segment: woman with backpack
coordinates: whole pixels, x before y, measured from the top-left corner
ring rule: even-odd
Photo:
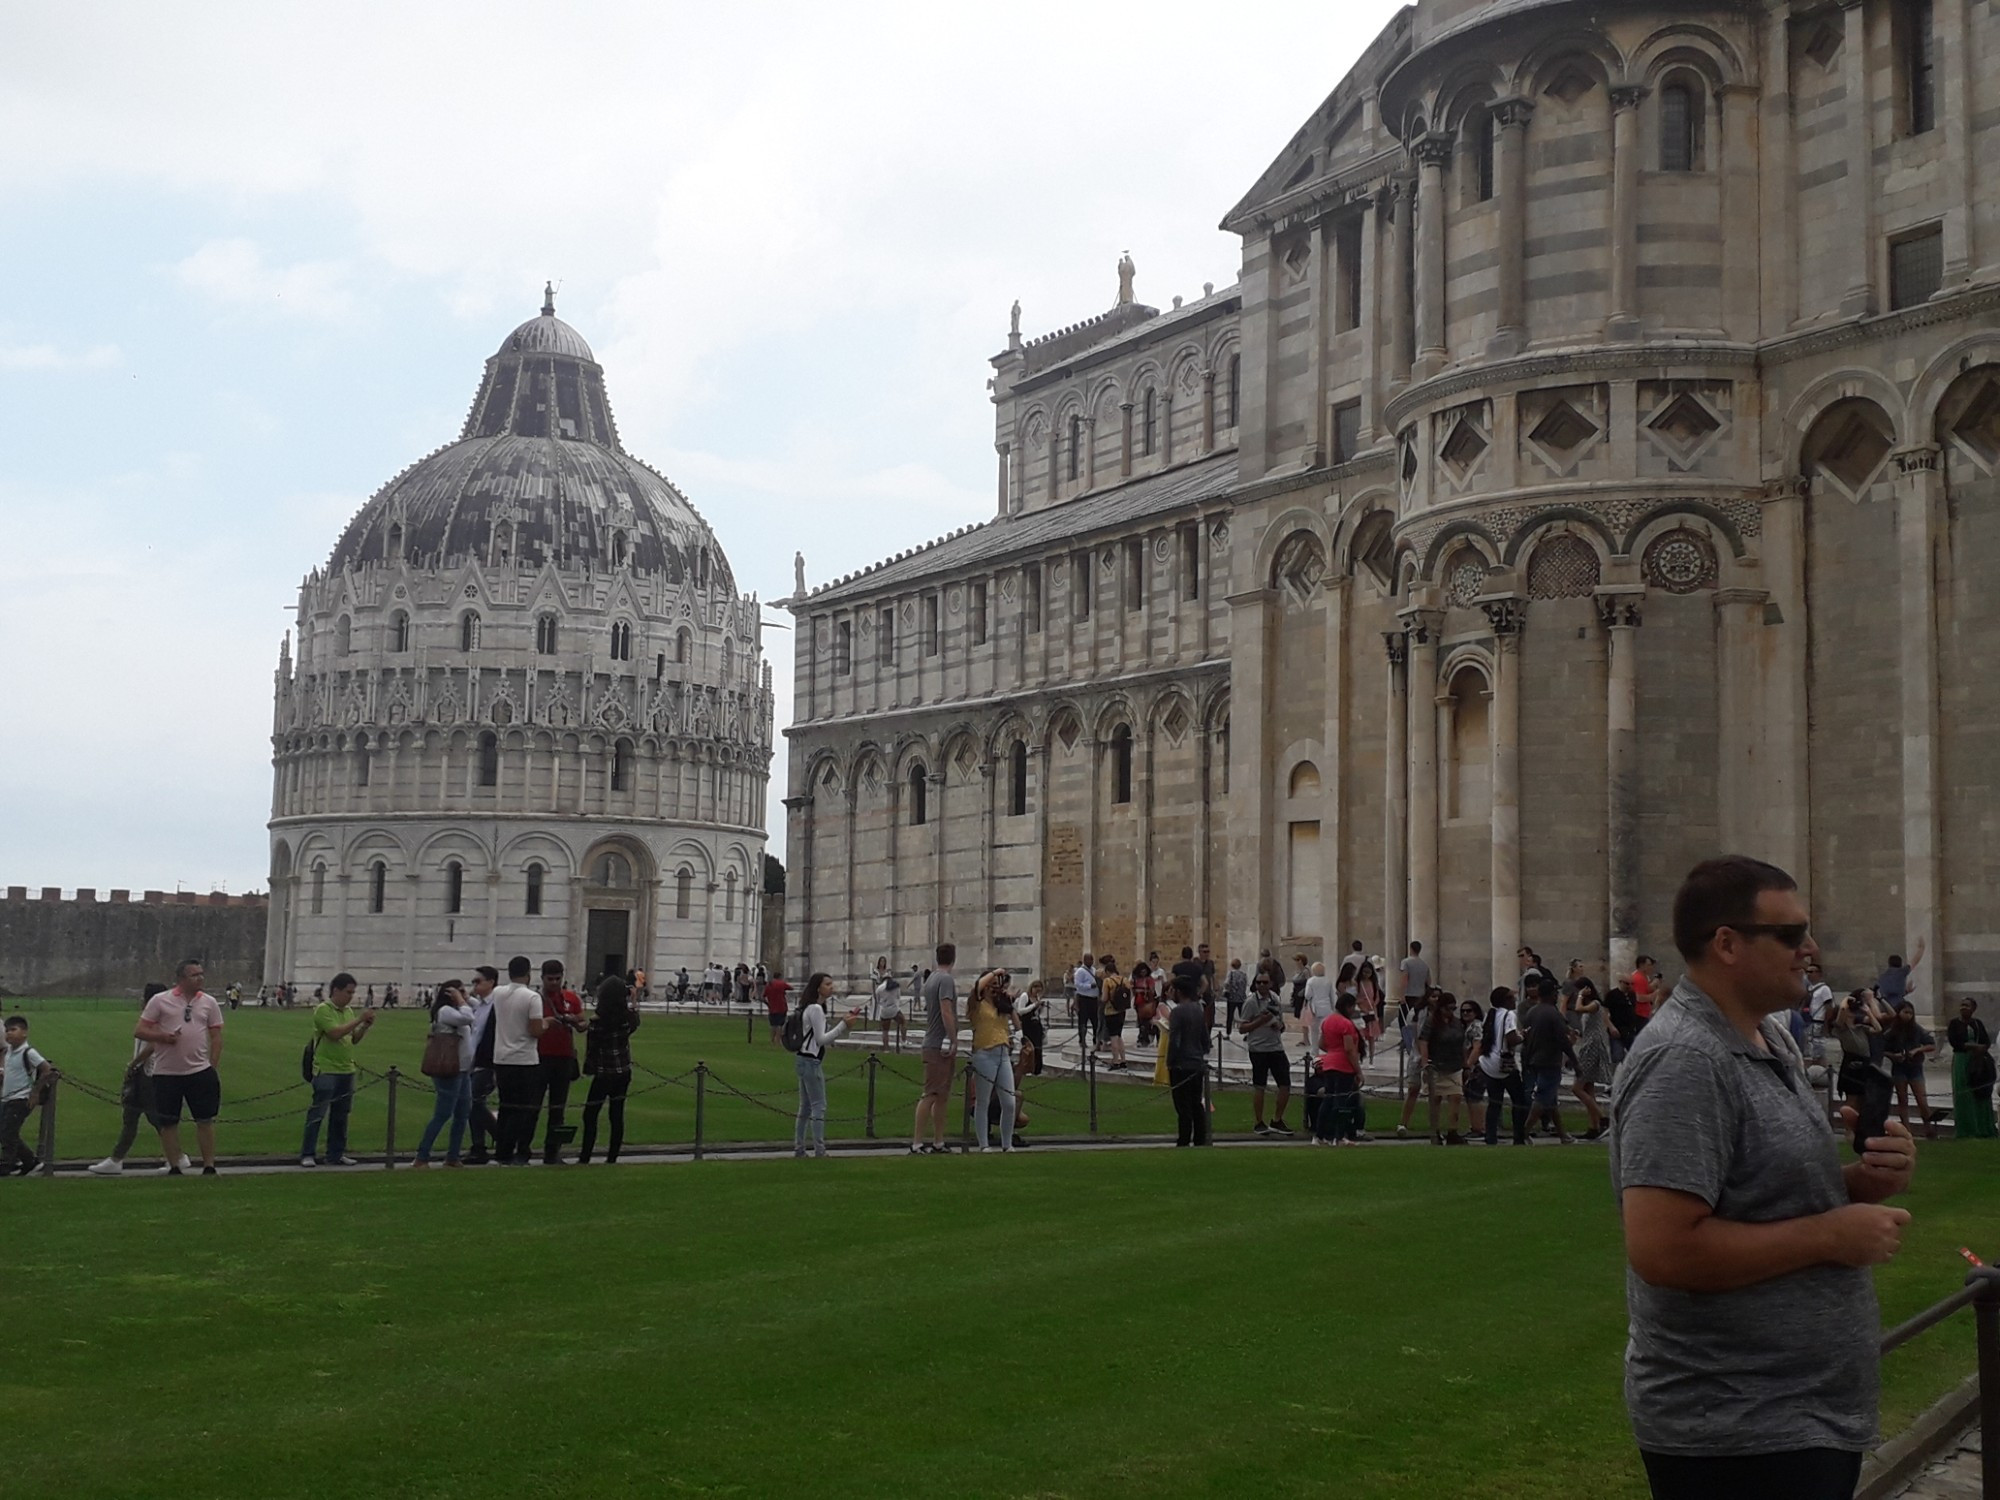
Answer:
[[[586,1027],[586,1048],[582,1071],[592,1079],[583,1111],[579,1164],[589,1164],[595,1146],[600,1114],[608,1102],[611,1118],[605,1164],[617,1163],[624,1136],[624,1109],[632,1072],[630,1037],[640,1027],[640,1014],[627,984],[614,976],[606,978],[597,990],[595,1014]]]
[[[845,1035],[850,1024],[862,1018],[860,1009],[851,1009],[843,1021],[828,1027],[826,1005],[834,990],[829,974],[817,971],[808,977],[799,1011],[785,1023],[783,1040],[795,1053],[795,1067],[799,1088],[799,1107],[795,1123],[794,1158],[804,1158],[809,1129],[813,1140],[813,1154],[820,1159],[828,1156],[825,1141],[826,1099],[823,1059],[825,1047]]]
[[[429,1168],[436,1139],[447,1120],[451,1127],[445,1166],[461,1167],[461,1150],[472,1107],[473,1061],[476,1011],[467,1002],[460,982],[453,978],[437,986],[422,1070],[431,1077],[435,1091],[435,1110],[419,1141],[414,1167]]]
[[[1127,1065],[1123,1036],[1132,995],[1131,987],[1119,971],[1114,957],[1106,955],[1101,960],[1102,970],[1100,985],[1102,1009],[1102,1033],[1099,1044],[1100,1049],[1108,1042],[1113,1056],[1108,1068],[1122,1071]]]

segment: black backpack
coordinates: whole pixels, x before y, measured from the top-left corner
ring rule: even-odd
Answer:
[[[493,1068],[495,1020],[495,1012],[489,1009],[475,1045],[474,1068]]]
[[[318,1040],[317,1031],[306,1044],[302,1052],[300,1061],[302,1080],[309,1084],[314,1081],[316,1074],[316,1051]]]
[[[803,1021],[803,1012],[805,1007],[802,1005],[793,1009],[786,1017],[781,1034],[781,1042],[786,1051],[800,1053],[805,1039]]]

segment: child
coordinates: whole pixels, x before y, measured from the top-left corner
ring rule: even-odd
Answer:
[[[28,1041],[29,1021],[19,1014],[7,1017],[4,1024],[5,1047],[4,1066],[0,1066],[0,1175],[31,1175],[41,1163],[23,1139],[24,1127],[54,1071]]]

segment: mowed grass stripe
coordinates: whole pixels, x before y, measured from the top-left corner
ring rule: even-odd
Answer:
[[[1600,1153],[1583,1152],[1418,1150],[1123,1152],[574,1170],[5,1184],[8,1316],[20,1420],[9,1435],[9,1495],[363,1496],[696,1494],[957,1495],[1641,1495],[1619,1393],[1624,1327],[1617,1223]],[[1995,1232],[1994,1153],[1971,1141],[1926,1148],[1908,1250],[1881,1278],[1886,1317],[1904,1317],[1957,1283],[1956,1246]],[[1971,1329],[1944,1328],[1887,1365],[1891,1412],[1912,1411],[1971,1369]]]

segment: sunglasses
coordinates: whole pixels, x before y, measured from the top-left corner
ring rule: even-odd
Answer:
[[[1792,923],[1730,923],[1721,925],[1744,936],[1767,935],[1774,937],[1781,945],[1796,950],[1804,945],[1810,931],[1809,922]]]

